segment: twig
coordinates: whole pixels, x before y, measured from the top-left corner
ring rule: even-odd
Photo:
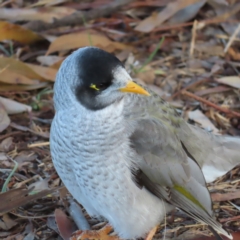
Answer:
[[[170,101],[177,97],[182,91],[187,90],[193,87],[195,87],[202,83],[204,83],[210,80],[208,79],[210,78],[203,78],[205,79],[201,79],[196,81],[191,84],[190,84],[182,89],[178,91],[168,98],[167,100]]]
[[[220,223],[221,222],[222,223],[227,222],[238,221],[236,220],[240,219],[240,215],[236,216],[227,218],[218,219]]]
[[[192,37],[190,47],[190,57],[191,57],[193,56],[195,44],[196,36],[198,22],[199,21],[195,20],[192,28]]]
[[[234,41],[236,37],[240,31],[240,23],[237,28],[236,28],[234,32],[230,38],[224,50],[224,53],[226,53]]]
[[[38,147],[45,146],[49,146],[50,143],[48,142],[40,142],[42,143],[38,143],[28,144],[28,148]]]
[[[20,134],[23,132],[21,131],[14,131],[16,132],[11,132],[4,135],[0,136],[0,141],[6,138],[14,135]]]
[[[223,201],[227,201],[231,200],[238,199],[240,198],[240,190],[236,190],[235,192],[219,193],[211,193],[211,197],[212,201],[217,202]]]
[[[15,216],[26,219],[39,219],[51,217],[54,217],[54,214],[47,215],[37,216],[26,216],[18,214],[12,211],[10,213],[14,215]]]
[[[224,108],[217,105],[201,97],[197,96],[194,94],[184,90],[184,91],[181,92],[182,94],[195,99],[196,100],[203,103],[220,111],[221,112],[222,112],[233,115],[240,118],[240,113],[233,111],[229,110],[228,108]]]
[[[64,187],[55,187],[57,188],[43,190],[33,195],[29,195],[29,193],[32,189],[24,190],[26,189],[21,188],[9,190],[9,191],[4,193],[0,193],[0,214],[6,213],[29,202],[43,197],[49,194],[51,194],[57,190],[59,190]],[[13,195],[14,192],[16,192],[17,193]]]
[[[167,233],[175,233],[179,230],[183,228],[188,228],[197,227],[201,227],[206,226],[206,224],[200,223],[196,224],[193,224],[181,226],[176,227],[172,229],[167,229]]]
[[[204,83],[210,80],[208,79],[215,73],[219,71],[220,67],[218,66],[219,67],[212,68],[211,72],[207,74],[208,75],[204,77],[206,78],[198,80],[188,85],[182,89],[178,90],[178,91],[166,100],[170,101],[172,100],[177,96],[181,93],[181,92],[185,90],[189,90],[190,88],[195,87],[202,83]]]
[[[96,9],[88,11],[82,11],[74,12],[74,13],[70,15],[60,19],[54,19],[56,20],[52,23],[47,23],[40,21],[31,21],[23,26],[34,31],[40,32],[59,27],[73,25],[78,24],[82,24],[84,18],[86,22],[87,21],[101,17],[108,15],[113,12],[116,11],[123,6],[134,1],[135,0],[116,0],[111,3],[101,8]]]

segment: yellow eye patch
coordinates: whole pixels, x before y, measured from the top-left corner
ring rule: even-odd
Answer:
[[[94,89],[98,91],[101,89],[97,88],[95,84],[91,84],[90,87],[90,88]]]

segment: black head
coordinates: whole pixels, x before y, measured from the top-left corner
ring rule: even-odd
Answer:
[[[54,85],[54,104],[57,110],[68,108],[74,105],[78,107],[84,106],[86,108],[92,110],[98,110],[119,102],[127,93],[131,93],[149,95],[147,91],[140,86],[134,83],[121,62],[114,56],[100,49],[92,47],[85,47],[77,50],[67,57],[62,64],[57,74],[56,81]]]
[[[112,85],[114,80],[114,70],[120,67],[124,68],[123,64],[113,55],[98,48],[89,47],[84,49],[78,59],[77,65],[79,66],[79,83],[76,89],[76,96],[79,101],[86,107],[90,109],[95,110],[105,107],[105,106],[95,99],[104,91]]]

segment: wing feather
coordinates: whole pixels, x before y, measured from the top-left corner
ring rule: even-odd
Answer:
[[[148,101],[144,100],[140,97],[135,99],[130,105],[134,106],[134,110],[130,108],[131,114],[129,112],[125,113],[126,120],[128,129],[133,128],[130,137],[131,144],[138,155],[138,159],[134,159],[134,165],[142,171],[142,182],[152,193],[170,203],[181,209],[197,220],[205,223],[211,226],[217,231],[231,239],[231,236],[222,228],[220,223],[217,222],[213,216],[212,203],[209,192],[206,186],[206,182],[201,169],[191,156],[191,152],[186,152],[179,136],[181,125],[185,123],[171,107],[160,108],[158,104],[164,104],[157,98],[153,97]]]

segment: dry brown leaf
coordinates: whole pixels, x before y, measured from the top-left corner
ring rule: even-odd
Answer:
[[[24,131],[28,131],[34,134],[42,137],[45,138],[49,139],[50,133],[47,131],[44,132],[38,129],[32,129],[25,126],[22,126],[16,123],[13,123],[13,122],[9,125],[12,127],[19,130]]]
[[[2,220],[0,220],[0,229],[8,230],[17,225],[18,223],[12,219],[10,217],[7,213],[2,216]]]
[[[25,64],[29,67],[46,80],[56,81],[55,80],[56,74],[57,73],[57,69],[46,67],[41,66],[32,64]]]
[[[231,47],[229,48],[227,53],[231,56],[232,59],[236,61],[240,61],[240,55],[239,51],[235,50],[235,49]]]
[[[10,120],[6,111],[3,105],[3,103],[2,105],[0,101],[0,132],[4,131],[9,125],[10,124]]]
[[[25,235],[24,240],[33,240],[35,239],[35,235],[32,222],[30,222],[25,228],[24,233]],[[15,240],[20,240],[18,239],[17,239]]]
[[[236,88],[240,89],[240,77],[238,76],[225,76],[227,77],[223,77],[215,80],[217,81],[217,82],[225,84]]]
[[[0,92],[13,91],[27,91],[39,89],[47,87],[50,84],[46,82],[41,82],[41,83],[34,85],[14,85],[4,84],[0,84]]]
[[[140,79],[146,83],[148,84],[152,84],[154,83],[155,75],[154,71],[156,71],[149,65],[148,65],[144,67],[144,69],[136,74],[136,77]]]
[[[51,23],[56,19],[60,19],[73,13],[77,11],[76,10],[72,8],[62,7],[49,7],[47,8],[40,8],[30,9],[24,8],[26,9],[18,8],[0,8],[0,18],[5,20],[16,21],[24,21],[26,20],[31,21],[38,20],[46,22]]]
[[[216,4],[228,6],[230,4],[226,1],[228,0],[207,0],[209,4],[213,5]]]
[[[26,162],[30,162],[35,160],[37,159],[37,155],[30,151],[22,151],[18,153],[18,154],[14,159],[18,164],[18,169],[22,169],[21,168]]]
[[[143,32],[149,32],[151,31],[158,25],[157,22],[161,22],[157,19],[159,18],[159,13],[157,12],[153,12],[150,16],[146,18],[138,24],[135,28],[136,31]],[[171,17],[170,15],[169,17]],[[167,21],[167,18],[166,19]]]
[[[1,57],[0,58],[0,69],[5,69],[12,72],[17,73],[23,76],[25,76],[30,79],[34,79],[43,80],[45,79],[42,77],[34,71],[24,63],[20,61],[13,58]],[[2,71],[3,73],[5,72],[3,71]]]
[[[48,184],[49,179],[43,179],[39,181],[33,183],[28,186],[28,189],[32,189],[33,192],[36,192],[34,191],[38,192],[43,190],[47,190],[49,189]]]
[[[58,70],[60,67],[65,58],[64,58],[60,60],[50,66],[50,67]]]
[[[31,80],[31,79],[44,80],[49,80],[54,81],[55,79],[56,74],[57,70],[54,68],[45,67],[32,64],[27,64],[13,58],[1,57],[0,58],[0,69],[2,69],[2,71],[0,71],[0,81],[13,84],[13,83],[17,84],[21,83],[22,84],[37,84],[40,82]]]
[[[171,2],[159,13],[157,14],[155,13],[149,17],[148,17],[139,23],[135,28],[135,30],[142,32],[148,32],[152,31],[155,27],[159,26],[164,22],[174,15],[176,13],[184,8],[188,7],[188,6],[196,3],[202,0],[176,0],[178,1]]]
[[[55,215],[55,219],[61,236],[64,240],[69,240],[74,230],[74,225],[69,219],[65,213],[60,209],[56,209],[54,215]]]
[[[162,1],[154,0],[149,0],[147,1],[134,1],[131,3],[129,5],[130,8],[147,7],[161,7],[166,6],[169,2],[169,0],[160,0]]]
[[[188,6],[177,12],[174,16],[170,18],[168,22],[173,24],[174,23],[183,23],[187,21],[188,21],[196,16],[201,8],[204,6],[207,0],[201,0],[198,2]]]
[[[201,90],[195,92],[195,95],[200,96],[202,96],[208,94],[218,93],[228,91],[232,90],[231,89],[231,88],[224,86],[216,86],[218,87],[209,88]]]
[[[46,6],[52,6],[67,2],[69,1],[67,0],[41,0],[31,5],[30,7]]]
[[[65,50],[75,49],[81,47],[90,46],[92,42],[93,47],[94,46],[100,47],[110,52],[111,52],[117,49],[121,49],[121,50],[125,49],[130,48],[130,47],[124,44],[118,42],[114,42],[112,41],[108,38],[102,35],[96,34],[98,33],[81,32],[81,33],[70,34],[61,36],[51,43],[47,52],[47,55],[53,52]]]
[[[210,56],[210,55],[217,56],[222,56],[223,58],[224,54],[224,50],[223,46],[210,44],[207,42],[203,43],[196,43],[194,47],[194,48],[196,51],[204,53]]]
[[[61,188],[58,187],[56,188],[42,191],[32,195],[28,195],[28,193],[31,191],[21,188],[13,189],[3,193],[0,193],[0,213],[5,213],[10,211],[29,202],[43,197]]]
[[[8,114],[16,114],[21,113],[26,111],[29,112],[33,109],[30,106],[17,102],[13,100],[1,97],[0,98],[0,104],[1,104]]]
[[[8,152],[13,143],[13,138],[11,137],[7,137],[9,138],[5,138],[0,144],[0,151],[4,152]]]
[[[44,39],[44,38],[35,33],[30,30],[24,28],[18,25],[2,21],[0,21],[0,41],[7,40],[12,40],[25,44],[30,44]]]
[[[64,58],[62,57],[51,55],[47,56],[39,56],[37,57],[37,61],[41,63],[41,64],[46,66],[50,66],[57,63],[58,62],[63,60]]]
[[[4,152],[0,152],[0,161],[4,161],[8,160],[8,159],[5,153]]]
[[[213,1],[209,1],[209,3],[213,8],[217,16],[215,18],[216,20],[220,20],[221,22],[220,24],[226,33],[228,33],[229,36],[232,36],[236,30],[239,24],[239,18],[237,13],[240,11],[240,4],[239,0],[237,0],[235,4],[234,4],[233,0],[231,5],[226,6],[214,3]],[[239,33],[235,36],[239,38],[240,37],[240,33]],[[230,1],[228,0],[227,0],[228,2]]]
[[[207,131],[211,131],[216,134],[216,133],[220,132],[218,130],[208,118],[199,110],[194,110],[196,111],[192,111],[188,112],[188,115],[189,119],[190,119],[200,124],[203,128],[209,130]]]
[[[40,81],[30,79],[27,77],[15,72],[8,70],[7,66],[6,68],[2,70],[4,71],[0,71],[0,82],[2,82],[10,84],[21,84],[32,85],[40,83],[38,82]]]

